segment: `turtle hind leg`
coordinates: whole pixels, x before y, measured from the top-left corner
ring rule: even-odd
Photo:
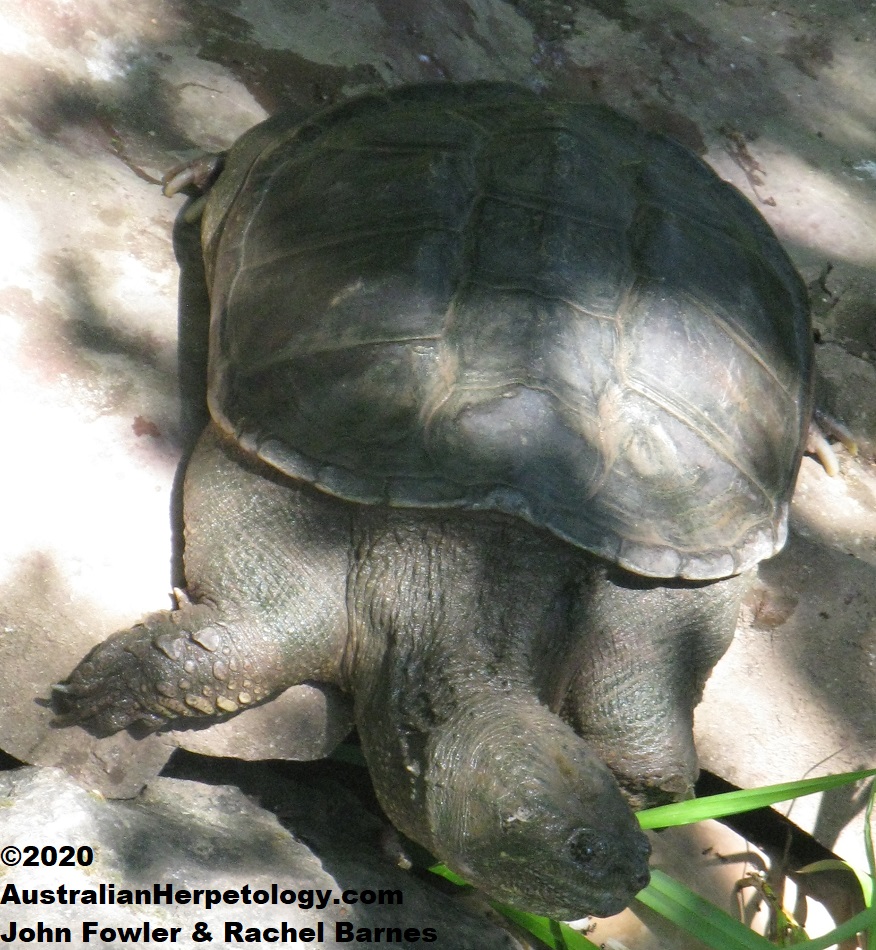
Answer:
[[[53,694],[59,725],[78,723],[99,735],[135,725],[153,731],[177,719],[227,716],[306,680],[337,682],[347,634],[345,591],[350,537],[345,505],[289,481],[248,457],[210,425],[190,460],[184,485],[185,569],[190,594],[179,598],[178,610],[159,612],[99,643]]]

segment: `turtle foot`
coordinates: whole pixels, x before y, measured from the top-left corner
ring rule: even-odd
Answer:
[[[132,726],[143,733],[158,730],[173,720],[196,717],[215,717],[232,714],[267,697],[271,693],[248,668],[227,630],[211,613],[205,624],[205,609],[184,604],[179,611],[154,613],[128,630],[120,631],[93,649],[63,683],[54,685],[52,699],[57,726],[81,725],[95,735],[104,736]]]

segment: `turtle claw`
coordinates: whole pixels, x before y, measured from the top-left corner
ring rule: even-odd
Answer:
[[[224,163],[224,157],[220,155],[208,154],[199,157],[193,160],[176,166],[165,173],[162,179],[163,190],[164,196],[171,197],[188,187],[193,186],[200,192],[205,192],[215,180],[221,170]]]
[[[151,680],[155,675],[154,663],[146,662],[150,652],[149,631],[142,625],[113,636],[90,652],[66,680],[52,687],[52,706],[56,714],[53,724],[59,728],[78,724],[96,736],[103,737],[133,726],[140,731],[152,732],[160,728],[180,713],[163,705],[161,695],[152,687]]]
[[[816,409],[809,428],[805,451],[816,456],[829,476],[833,477],[839,474],[840,466],[836,454],[828,441],[828,437],[840,442],[851,457],[857,457],[859,450],[857,441],[850,431],[842,422],[823,410]]]
[[[839,461],[834,451],[820,425],[813,420],[810,424],[804,450],[818,459],[827,475],[831,477],[836,477],[840,471]]]

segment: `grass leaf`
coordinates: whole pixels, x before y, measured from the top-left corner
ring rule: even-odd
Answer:
[[[822,950],[849,939],[862,932],[872,932],[876,922],[876,910],[871,907],[861,912],[822,936],[797,945],[797,950]]]
[[[566,924],[549,918],[519,911],[514,908],[491,902],[492,906],[509,919],[538,938],[553,950],[600,950],[599,947],[582,934],[574,930]]]
[[[876,769],[825,776],[747,790],[740,790],[674,804],[659,806],[638,812],[637,817],[642,828],[653,829],[684,825],[708,819],[715,819],[764,807],[795,798],[824,791],[876,775]]]
[[[725,912],[658,869],[652,869],[651,884],[637,896],[637,900],[680,928],[716,950],[774,950],[774,945]]]
[[[582,934],[576,931],[564,923],[545,917],[521,911],[506,905],[490,901],[491,906],[501,914],[538,938],[553,950],[600,950],[595,944]],[[434,864],[429,870],[460,886],[468,886],[466,881],[443,864]]]

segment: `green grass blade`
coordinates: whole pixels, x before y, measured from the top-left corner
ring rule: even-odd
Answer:
[[[444,878],[452,883],[462,887],[470,886],[463,878],[451,870],[445,865],[440,862],[429,867],[429,870],[433,873]]]
[[[805,866],[796,871],[797,875],[815,874],[824,871],[845,871],[856,878],[860,886],[865,908],[871,907],[876,886],[873,876],[857,869],[846,862],[836,859],[824,859]],[[868,950],[876,950],[876,945],[868,946]]]
[[[658,869],[652,869],[651,883],[635,899],[715,950],[775,950],[774,945],[739,921]]]
[[[872,834],[872,821],[874,805],[876,801],[876,781],[871,787],[864,815],[864,839],[869,868],[869,888],[862,882],[865,904],[868,909],[876,915],[876,854],[874,848]],[[876,918],[873,918],[868,928],[866,947],[870,950],[876,950]]]
[[[872,931],[876,922],[876,910],[871,907],[861,912],[822,936],[797,945],[794,950],[823,950],[841,942],[852,938],[858,933]]]
[[[741,790],[644,810],[636,814],[643,829],[652,829],[684,825],[707,819],[714,819],[772,805],[776,803],[831,789],[876,775],[876,769],[857,771],[808,779],[747,790]]]
[[[574,930],[566,924],[552,919],[519,911],[514,908],[491,902],[492,907],[507,918],[535,936],[553,950],[600,950],[599,947],[582,934]]]
[[[774,950],[775,945],[720,909],[657,869],[652,869],[651,885],[638,895],[637,900],[715,950]],[[857,933],[871,931],[876,923],[876,907],[861,912],[821,937],[795,944],[795,950],[822,950],[854,937]]]
[[[524,912],[497,902],[490,901],[491,906],[501,914],[535,936],[553,950],[599,950],[596,944],[564,923],[545,917]],[[460,886],[468,886],[466,881],[443,864],[437,864],[430,867],[429,870]]]

